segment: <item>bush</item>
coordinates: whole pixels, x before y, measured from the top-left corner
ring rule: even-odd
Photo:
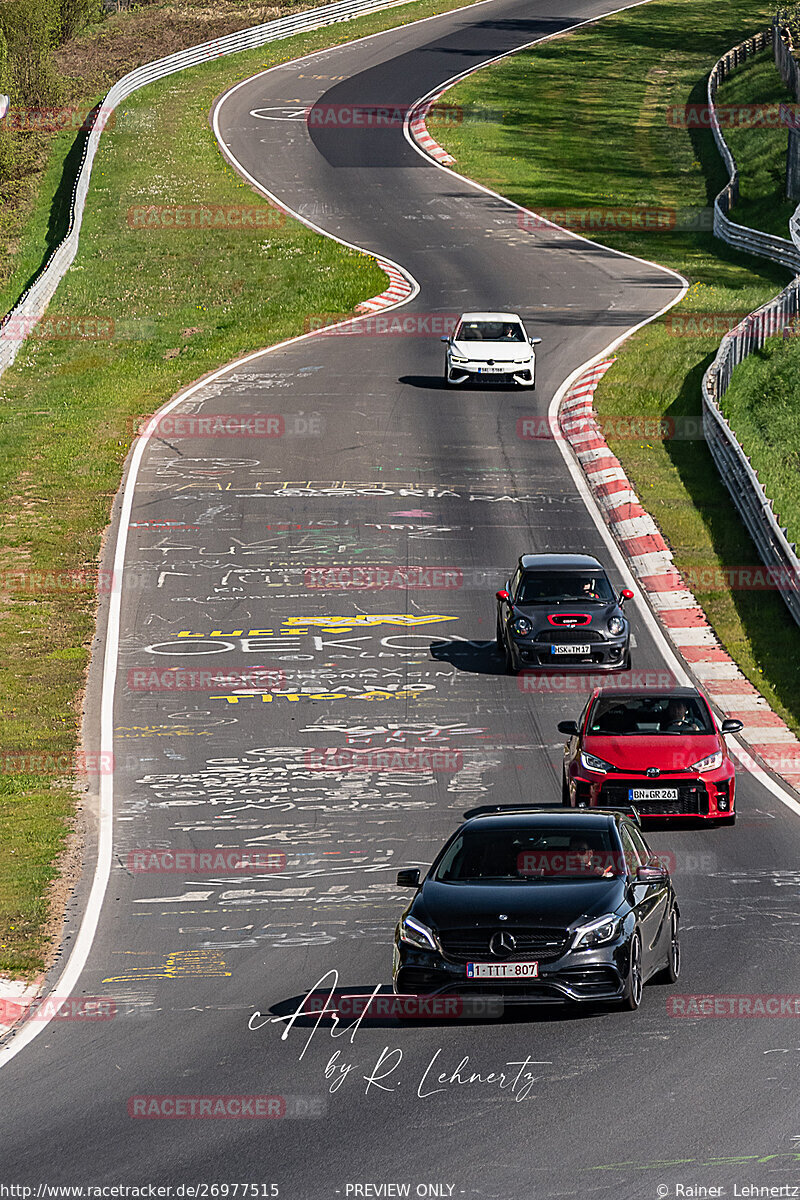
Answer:
[[[51,104],[57,99],[59,90],[58,78],[51,62],[51,51],[58,41],[59,25],[59,12],[53,0],[8,0],[0,9],[0,28],[7,46],[4,74],[8,85],[7,90],[13,106],[38,107]]]

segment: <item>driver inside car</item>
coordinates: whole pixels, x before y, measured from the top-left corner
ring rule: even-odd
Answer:
[[[665,718],[662,723],[662,731],[669,733],[694,732],[702,731],[700,725],[690,710],[689,706],[685,700],[678,698],[669,701]]]
[[[614,872],[612,861],[603,862],[609,856],[594,850],[582,836],[571,838],[569,846],[569,856],[573,861],[570,866],[576,867],[578,873],[594,875],[598,877],[606,878],[612,876]]]

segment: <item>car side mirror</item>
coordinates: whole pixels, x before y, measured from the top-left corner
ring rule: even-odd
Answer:
[[[651,859],[648,863],[640,865],[636,871],[636,882],[649,884],[666,882],[669,878],[669,873],[664,863],[657,859]]]
[[[509,592],[506,590],[500,590],[496,592],[496,598],[501,601],[511,602],[511,598]]]
[[[721,729],[721,733],[738,733],[743,727],[743,722],[738,719],[727,719],[722,722]]]
[[[404,887],[418,887],[420,880],[420,870],[416,868],[398,870],[397,877],[397,886]]]
[[[531,345],[534,346],[541,343],[542,339],[538,337],[534,337],[529,339]]]
[[[577,735],[579,733],[577,722],[573,720],[565,720],[558,723],[557,727],[558,731],[566,735],[573,736]]]
[[[450,341],[450,337],[448,336],[440,336],[440,341],[444,343],[448,343]]]
[[[620,593],[619,599],[620,605],[626,601],[634,598],[634,592],[629,588],[623,588]]]

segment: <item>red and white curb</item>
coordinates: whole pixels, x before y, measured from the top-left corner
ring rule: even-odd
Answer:
[[[579,377],[565,395],[558,413],[561,429],[581,465],[597,503],[665,631],[685,663],[724,716],[741,720],[744,726],[740,736],[763,764],[796,790],[800,790],[800,741],[742,672],[720,644],[701,606],[674,565],[672,553],[655,522],[642,506],[618,459],[614,456],[601,433],[591,399],[599,381],[616,359],[612,357],[598,362]]]
[[[416,110],[413,117],[410,121],[408,127],[414,140],[426,154],[437,162],[446,165],[455,163],[455,158],[444,149],[430,134],[426,126],[425,119],[431,107],[442,93],[440,93],[425,102],[420,108]]]
[[[38,996],[44,981],[44,975],[41,975],[31,983],[6,979],[0,979],[0,1035],[6,1032],[18,1021],[25,1010]]]
[[[379,295],[360,303],[356,307],[356,311],[360,313],[373,313],[394,305],[399,301],[410,297],[414,290],[410,281],[395,265],[379,258],[376,258],[377,265],[388,275],[390,283],[388,289]]]

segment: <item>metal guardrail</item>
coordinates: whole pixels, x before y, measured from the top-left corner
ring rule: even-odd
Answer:
[[[800,249],[800,203],[790,219],[789,224],[790,235],[796,248]]]
[[[729,387],[735,366],[763,345],[767,338],[781,333],[800,313],[800,278],[796,278],[779,295],[749,315],[723,338],[716,356],[702,380],[703,424],[706,441],[721,477],[765,565],[773,571],[773,580],[795,621],[800,625],[800,564],[795,545],[789,541],[757,474],[718,404]],[[799,206],[790,226],[792,242],[733,223],[727,216],[738,198],[738,173],[735,161],[721,133],[714,105],[718,84],[738,65],[773,41],[777,64],[779,54],[780,32],[775,25],[772,31],[761,33],[729,51],[715,65],[709,77],[708,92],[711,125],[715,140],[729,173],[729,182],[714,201],[714,233],[733,246],[768,258],[800,274],[800,232],[797,228]]]
[[[791,241],[735,223],[728,217],[739,197],[739,181],[738,170],[730,150],[721,133],[715,105],[718,86],[739,65],[771,44],[775,45],[775,28],[759,33],[729,51],[718,60],[709,75],[707,92],[711,129],[718,149],[728,171],[729,181],[714,200],[713,233],[735,248],[766,257],[790,270],[795,274],[800,273],[800,250]]]
[[[373,11],[386,9],[404,4],[410,0],[339,0],[339,2],[312,9],[225,36],[184,50],[136,68],[115,83],[94,111],[91,128],[85,139],[81,163],[73,186],[67,234],[55,249],[34,281],[13,308],[0,322],[0,375],[10,366],[38,320],[42,317],[60,282],[76,257],[80,232],[93,163],[98,149],[100,137],[111,114],[120,103],[139,89],[152,82],[210,60],[355,18]]]

